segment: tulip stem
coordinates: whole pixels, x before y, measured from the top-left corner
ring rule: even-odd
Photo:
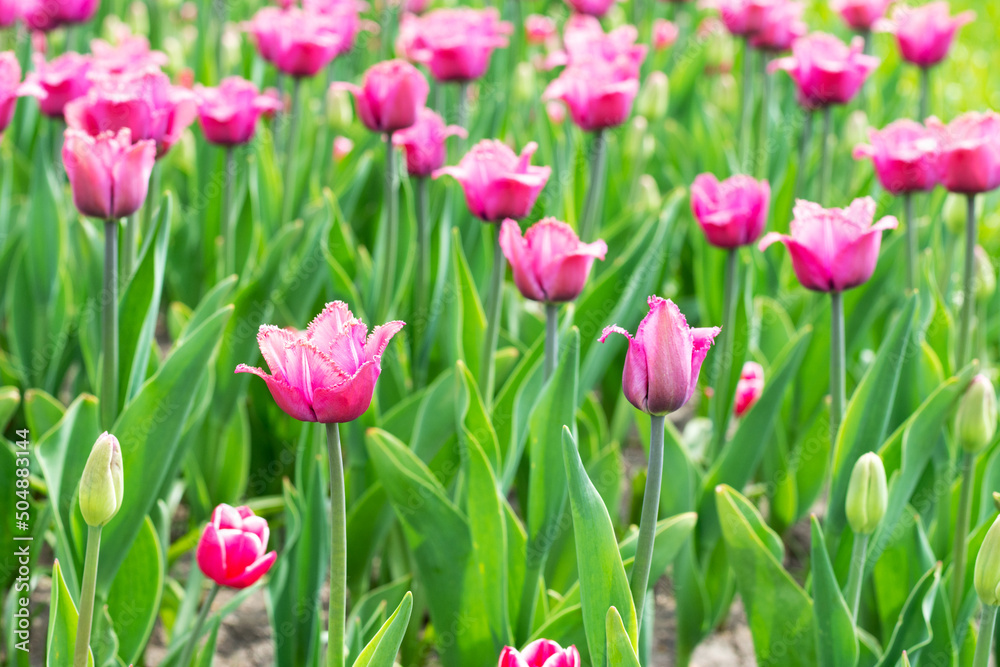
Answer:
[[[385,315],[389,312],[395,292],[395,282],[398,247],[398,188],[399,182],[397,177],[396,152],[392,143],[392,133],[388,131],[385,135],[386,150],[385,181],[384,199],[387,218],[384,239],[387,254],[383,257],[384,263],[384,270],[380,294],[380,305],[379,312]]]
[[[128,281],[133,273],[136,256],[137,232],[137,227],[139,223],[139,217],[137,213],[133,213],[132,215],[128,216],[122,230],[122,239],[120,257],[120,274],[123,281]]]
[[[93,621],[93,613],[100,548],[102,526],[90,526],[89,529],[80,602],[73,667],[87,667],[90,639]]]
[[[846,601],[849,606],[853,620],[857,621],[860,597],[870,535],[855,533],[848,579],[845,594]]]
[[[418,245],[416,263],[416,281],[414,297],[415,329],[413,340],[413,360],[419,359],[419,350],[423,340],[429,318],[428,305],[430,294],[430,261],[431,257],[430,236],[430,217],[428,191],[428,178],[419,176],[415,181],[414,189]],[[418,364],[417,387],[424,386]]]
[[[487,302],[487,328],[479,374],[480,382],[480,392],[487,409],[491,409],[495,376],[495,353],[499,338],[500,322],[502,314],[502,292],[503,280],[506,268],[506,260],[500,245],[499,225],[491,225],[494,232],[494,254],[492,271]]]
[[[830,153],[830,145],[832,130],[832,106],[825,106],[823,113],[823,130],[821,146],[821,171],[819,203],[822,205],[828,205],[827,198],[832,172],[832,161]]]
[[[830,292],[831,304],[831,355],[830,385],[831,401],[830,416],[831,452],[835,448],[840,425],[843,415],[846,402],[845,386],[846,382],[845,353],[845,332],[843,298],[842,293],[838,291]]]
[[[223,182],[223,196],[221,204],[221,214],[220,225],[222,230],[225,261],[225,268],[224,275],[228,276],[236,272],[236,222],[233,217],[233,204],[232,200],[233,192],[233,178],[235,169],[234,150],[232,146],[226,146],[225,151]]]
[[[458,125],[463,128],[471,135],[470,128],[468,127],[469,119],[469,108],[468,99],[469,83],[463,81],[458,84],[457,117]],[[463,140],[459,139],[460,142],[464,143]]]
[[[994,632],[998,608],[992,605],[983,605],[981,616],[981,620],[974,658],[973,667],[989,667],[993,642]]]
[[[952,587],[952,617],[956,619],[964,597],[964,590],[966,563],[966,541],[969,531],[973,490],[974,485],[975,455],[969,452],[963,452],[960,472],[962,479],[958,511],[956,518],[954,543],[953,564],[951,583]]]
[[[551,377],[555,369],[559,353],[558,338],[558,311],[559,305],[556,303],[545,303],[546,319],[545,353],[544,378],[547,380]]]
[[[281,220],[284,225],[291,221],[294,211],[297,145],[299,118],[299,109],[301,89],[301,79],[295,77],[293,81],[291,100],[288,116],[288,129],[285,140],[285,173],[283,210]]]
[[[343,465],[339,425],[335,423],[326,424],[327,431],[332,517],[332,531],[329,618],[327,661],[328,667],[344,667],[344,643],[346,604],[346,559],[347,549],[346,526],[346,508]]]
[[[912,192],[903,193],[904,212],[906,231],[907,257],[907,287],[910,292],[916,289],[918,280],[917,276],[918,272],[918,239],[916,225],[913,212]]]
[[[757,155],[754,161],[756,175],[758,179],[766,179],[768,174],[769,150],[768,138],[770,119],[770,101],[773,77],[767,71],[769,60],[767,53],[762,53],[761,58],[762,84],[762,93],[758,140]]]
[[[580,238],[586,242],[592,242],[597,230],[597,220],[604,188],[607,146],[606,130],[600,129],[595,131],[591,151],[591,176],[582,213],[580,225]]]
[[[793,193],[794,198],[799,198],[803,196],[801,189],[802,180],[806,170],[806,165],[809,153],[808,149],[811,143],[813,123],[813,113],[807,111],[805,115],[800,142],[797,170],[796,172]]]
[[[920,89],[919,112],[918,121],[923,122],[928,117],[929,113],[930,87],[931,87],[930,74],[930,67],[922,67],[920,70]]]
[[[189,667],[205,623],[210,612],[213,603],[221,587],[216,583],[214,583],[209,593],[199,612],[189,638],[186,644],[180,660],[177,664],[180,667]]]
[[[106,220],[105,225],[105,255],[103,283],[102,323],[103,357],[101,389],[101,407],[102,423],[105,429],[110,429],[117,417],[118,405],[118,353],[119,343],[118,320],[118,220]]]
[[[975,207],[975,194],[969,194],[967,200],[967,208],[966,241],[962,290],[963,298],[960,319],[960,326],[956,357],[956,368],[961,368],[967,363],[971,345],[971,325],[975,301],[974,294],[975,250],[978,234],[978,224]]]
[[[637,616],[637,627],[642,627],[642,619],[651,566],[661,490],[664,442],[665,415],[651,415],[651,431],[648,464],[636,553],[630,577],[630,589]]]
[[[747,37],[744,41],[744,47],[742,85],[742,102],[740,136],[741,158],[744,165],[748,164],[750,158],[752,123],[753,93],[753,50]]]
[[[734,360],[735,326],[738,302],[739,263],[738,248],[732,248],[727,251],[723,300],[722,343],[720,353],[715,358],[714,416],[713,443],[712,452],[716,454],[720,452],[725,442],[732,402],[729,397],[732,368]]]

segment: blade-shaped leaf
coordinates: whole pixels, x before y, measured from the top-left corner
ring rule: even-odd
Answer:
[[[827,551],[823,534],[816,516],[811,516],[811,550],[813,581],[814,629],[816,638],[819,667],[856,667],[858,656],[858,644],[854,629],[854,621],[850,610],[842,594]]]
[[[382,626],[378,632],[361,653],[354,663],[354,667],[393,667],[408,624],[412,608],[412,594],[407,592],[398,607]]]

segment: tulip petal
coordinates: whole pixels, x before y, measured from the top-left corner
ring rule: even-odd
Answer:
[[[332,347],[334,341],[345,333],[347,324],[356,320],[346,303],[339,301],[335,301],[326,304],[323,311],[315,317],[306,329],[307,338],[321,351],[328,352]]]
[[[284,378],[286,374],[286,365],[288,358],[288,347],[298,338],[298,334],[272,325],[261,325],[257,337],[257,341],[263,357],[271,373],[278,377]]]
[[[154,142],[147,140],[141,140],[132,145],[125,153],[124,157],[115,164],[113,170],[113,215],[117,218],[126,217],[139,210],[147,197],[150,176],[156,159],[156,147]]]
[[[367,410],[371,402],[376,382],[381,370],[379,364],[373,360],[364,363],[353,377],[337,385],[320,388],[315,391],[312,402],[316,413],[316,421],[323,423],[346,423],[358,418]]]
[[[262,517],[257,516],[252,514],[243,518],[242,530],[253,533],[258,537],[261,544],[261,551],[266,549],[269,539],[269,527],[267,521]]]
[[[401,321],[393,321],[385,324],[376,326],[372,331],[364,345],[364,352],[366,360],[380,359],[392,338],[406,325]]]
[[[684,405],[690,396],[693,347],[693,339],[685,317],[671,300],[653,296],[648,299],[650,310],[638,327],[636,338],[642,344],[645,351],[647,370],[647,395],[649,411],[653,414],[664,414],[675,411]]]
[[[521,654],[524,660],[530,665],[544,665],[547,660],[551,657],[560,654],[562,650],[561,646],[557,643],[553,641],[545,639],[539,639],[525,647]]]
[[[212,524],[208,524],[204,530],[197,547],[196,558],[199,567],[206,576],[217,583],[221,583],[225,579],[226,561],[225,549],[218,532]]]
[[[518,223],[512,219],[508,218],[502,223],[499,233],[499,242],[504,255],[511,267],[515,283],[521,293],[527,298],[537,301],[545,301],[545,296],[532,265],[532,256],[529,251],[528,242],[522,235]]]
[[[529,667],[529,663],[524,658],[516,649],[508,646],[504,648],[501,654],[499,662],[499,667]]]
[[[232,588],[239,589],[247,588],[255,583],[268,572],[276,560],[277,556],[276,552],[272,551],[257,560],[239,575],[227,581],[226,585]]]
[[[74,204],[82,214],[107,220],[112,217],[112,175],[107,166],[100,159],[95,150],[95,140],[75,130],[66,130],[62,154],[64,164],[72,189]]]
[[[216,507],[212,514],[211,521],[214,526],[218,529],[239,529],[242,525],[243,519],[239,511],[226,503],[222,503]]]
[[[315,412],[300,390],[293,387],[283,380],[265,373],[259,368],[247,366],[246,364],[241,364],[235,369],[235,373],[253,373],[265,381],[275,401],[281,409],[292,417],[301,421],[314,422],[318,421]]]

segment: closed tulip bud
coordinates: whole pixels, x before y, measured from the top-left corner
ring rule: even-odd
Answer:
[[[957,194],[949,194],[945,199],[942,214],[946,226],[951,233],[957,236],[964,235],[967,213],[967,197]],[[977,200],[977,210],[976,214],[978,219],[980,213],[980,208]]]
[[[885,513],[888,499],[886,475],[881,458],[872,451],[860,457],[853,468],[848,487],[846,503],[846,514],[852,530],[857,534],[870,534],[874,532]]]
[[[988,253],[982,247],[977,245],[975,249],[975,291],[976,299],[980,301],[987,301],[992,298],[996,290],[996,270]]]
[[[862,143],[868,139],[869,134],[869,124],[867,115],[864,111],[859,109],[850,113],[844,131],[845,141],[850,145],[856,145]]]
[[[993,385],[986,376],[979,374],[973,379],[960,400],[956,416],[956,430],[959,442],[966,452],[976,453],[984,449],[992,440],[996,432],[998,415],[996,394]]]
[[[537,97],[536,82],[536,68],[529,62],[522,62],[517,65],[515,71],[514,84],[513,88],[515,99],[523,101],[532,100]]]
[[[650,174],[643,174],[639,180],[640,196],[639,209],[654,212],[658,212],[662,202],[662,198],[655,180]]]
[[[628,124],[624,140],[624,147],[626,155],[636,158],[642,157],[644,149],[643,140],[648,134],[648,121],[642,116],[636,116]]]
[[[982,603],[991,606],[1000,606],[1000,517],[998,517],[991,526],[986,535],[980,548],[976,561],[974,572],[974,587]]]
[[[121,507],[123,494],[123,465],[120,446],[116,437],[105,431],[97,440],[87,461],[80,481],[79,494],[79,504],[84,519],[89,526],[95,527],[104,526],[115,516]]]
[[[327,119],[331,126],[336,129],[341,131],[351,126],[354,119],[353,107],[351,93],[347,90],[335,87],[330,87],[327,92]]]
[[[1000,493],[996,492],[992,492],[992,496],[994,503],[995,508],[999,511],[1000,511]]]
[[[669,80],[667,75],[660,71],[654,71],[647,78],[640,91],[637,101],[637,110],[639,115],[653,121],[660,120],[666,117],[669,106]]]

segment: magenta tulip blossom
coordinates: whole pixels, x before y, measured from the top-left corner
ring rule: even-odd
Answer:
[[[512,647],[505,647],[501,654],[498,667],[581,667],[581,657],[575,646],[564,649],[556,642],[544,639],[540,639],[530,644],[522,651],[518,651]]]
[[[341,39],[340,53],[348,53],[354,46],[357,35],[361,29],[361,19],[360,14],[367,9],[367,4],[358,0],[303,0],[302,5],[305,10],[322,14],[335,20],[335,27]]]
[[[334,83],[332,87],[349,90],[354,96],[359,117],[369,130],[381,133],[390,133],[410,127],[417,121],[419,112],[425,106],[429,91],[429,84],[417,68],[403,60],[396,59],[378,63],[367,70],[361,87],[341,82]]]
[[[34,70],[26,79],[46,93],[38,98],[40,110],[49,117],[62,118],[66,104],[86,94],[92,85],[89,76],[93,60],[87,56],[72,52],[67,52],[46,63],[43,55],[34,53]]]
[[[714,175],[706,173],[698,176],[691,187],[691,204],[694,215],[704,232],[709,243],[719,248],[735,248],[755,242],[765,227],[768,215],[770,199],[770,186],[766,180],[759,181],[747,175],[736,175],[720,183]]]
[[[130,129],[124,128],[115,132],[106,132],[95,137],[74,129],[66,129],[62,153],[63,161],[73,194],[74,203],[82,215],[108,220],[123,218],[139,210],[147,196],[149,180],[156,157],[155,143],[149,139],[132,142]]]
[[[525,22],[525,31],[528,43],[539,45],[544,44],[556,36],[557,30],[555,22],[550,18],[546,16],[535,14],[528,16]]]
[[[799,104],[808,109],[822,108],[834,104],[846,104],[857,94],[866,79],[879,64],[879,59],[863,54],[863,39],[857,36],[849,46],[834,36],[826,33],[813,33],[795,41],[792,45],[792,55],[772,61],[768,68],[772,72],[780,69],[787,71],[796,84]]]
[[[826,209],[815,203],[799,200],[794,208],[790,236],[774,232],[767,234],[758,246],[762,251],[775,242],[782,242],[788,249],[796,276],[801,284],[808,289],[823,292],[840,292],[865,283],[872,275],[877,263],[883,231],[897,228],[898,222],[894,216],[886,216],[873,225],[876,203],[871,197],[856,200],[846,209]]]
[[[479,78],[487,71],[492,53],[497,48],[506,47],[508,43],[507,37],[513,29],[510,23],[500,20],[499,12],[495,9],[456,8],[434,10],[422,16],[407,14],[400,20],[400,33],[397,48],[403,56],[427,66],[435,79],[439,81],[471,81]]]
[[[670,21],[663,19],[655,19],[653,26],[652,44],[655,50],[660,51],[667,49],[675,43],[679,34],[679,30],[676,24]]]
[[[529,161],[538,147],[534,141],[525,146],[520,156],[505,144],[497,140],[484,140],[475,146],[465,155],[457,166],[447,166],[433,172],[434,179],[447,174],[452,176],[462,185],[469,210],[476,217],[487,222],[499,222],[506,218],[520,219],[528,215],[551,173],[551,168],[547,166],[532,166]]]
[[[566,4],[577,13],[599,17],[603,16],[617,0],[566,0]]]
[[[278,406],[292,417],[301,421],[327,423],[347,423],[360,417],[369,407],[381,369],[382,356],[392,337],[404,326],[404,322],[396,321],[375,327],[369,336],[367,326],[355,318],[344,302],[331,302],[310,324],[305,332],[297,332],[263,324],[258,334],[258,344],[271,373],[240,363],[235,373],[251,373],[263,378]]]
[[[830,4],[833,10],[838,12],[847,26],[857,31],[864,32],[871,31],[878,20],[884,17],[892,0],[831,0]]]
[[[48,32],[64,25],[84,23],[90,20],[95,13],[99,4],[98,0],[24,0],[20,6],[20,17],[31,31]]]
[[[198,100],[198,112],[200,124],[206,139],[211,143],[226,146],[238,145],[248,142],[254,134],[257,122],[261,114],[276,111],[282,108],[282,103],[276,94],[261,94],[253,83],[240,77],[234,76],[223,79],[218,87],[213,88],[198,86],[195,90]]]
[[[764,386],[764,369],[758,362],[747,361],[744,365],[737,384],[734,402],[734,413],[737,418],[745,415],[759,399],[762,394]]]
[[[0,28],[12,26],[19,17],[19,10],[20,0],[0,0]]]
[[[532,225],[522,237],[520,228],[516,220],[508,219],[502,223],[499,241],[502,250],[511,267],[516,285],[525,298],[539,302],[554,303],[573,301],[581,292],[588,277],[595,259],[604,260],[608,247],[602,239],[592,243],[582,243],[570,225],[549,216]]]
[[[629,340],[623,376],[623,392],[630,403],[643,412],[653,415],[664,415],[682,408],[694,393],[703,362],[721,329],[717,327],[703,328],[690,328],[683,314],[671,300],[650,295],[648,302],[650,310],[639,325],[634,338],[624,329],[615,325],[605,328],[600,339],[602,343],[613,333],[619,333]]]
[[[855,159],[869,158],[873,161],[878,178],[883,187],[892,194],[931,190],[938,184],[938,139],[934,132],[913,120],[903,119],[892,122],[881,131],[869,130],[871,144],[859,145],[854,150]]]
[[[548,60],[549,66],[570,65],[586,65],[592,62],[602,62],[614,68],[620,77],[638,79],[642,65],[647,55],[647,45],[637,44],[638,32],[634,26],[626,25],[605,33],[600,23],[595,17],[584,15],[575,15],[568,20],[563,33],[564,52],[552,54]]]
[[[588,62],[570,65],[547,87],[542,100],[560,100],[565,103],[574,122],[584,131],[593,131],[618,126],[626,122],[631,114],[634,101],[639,89],[638,79],[630,76],[628,71],[599,59],[593,59]]]
[[[966,11],[952,17],[948,2],[938,1],[918,7],[897,6],[894,10],[891,21],[881,21],[877,27],[895,35],[902,57],[906,60],[922,68],[927,68],[939,63],[947,56],[956,33],[960,27],[974,20],[976,12]]]
[[[774,5],[778,4],[779,0],[708,0],[704,5],[717,9],[726,28],[733,36],[742,37],[749,37],[762,28],[765,13]]]
[[[21,82],[21,68],[16,56],[13,51],[0,52],[0,134],[8,127],[14,114],[17,98],[29,95],[35,96],[41,100],[47,96],[46,91],[30,81]]]
[[[788,50],[796,40],[806,34],[808,27],[801,18],[804,10],[804,4],[791,0],[778,0],[770,5],[763,11],[758,29],[750,36],[750,45],[755,48],[773,53],[782,52]]]
[[[91,41],[91,52],[94,69],[105,73],[120,74],[129,71],[143,70],[150,67],[159,68],[165,66],[168,61],[166,54],[160,51],[151,50],[148,40],[142,36],[127,34],[118,39],[117,44],[113,45],[101,39],[95,39]]]
[[[226,504],[219,504],[212,513],[211,521],[207,524],[197,545],[196,560],[203,574],[220,586],[238,589],[244,589],[254,584],[270,570],[277,557],[276,551],[267,552],[269,529],[266,519],[255,515],[249,507],[234,508]]]
[[[992,111],[983,113],[971,112],[960,116],[946,125],[933,116],[927,120],[927,125],[937,138],[939,146],[938,172],[942,185],[951,192],[973,194],[991,191],[1000,186],[1000,115]]]
[[[451,136],[467,137],[467,133],[465,129],[455,125],[446,126],[442,117],[427,107],[419,109],[416,122],[409,127],[393,134],[393,145],[402,148],[405,154],[407,170],[411,177],[427,177],[444,164],[446,157],[445,140]]]
[[[252,36],[262,58],[271,63],[280,71],[295,78],[312,77],[349,48],[349,41],[343,31],[343,23],[335,16],[293,7],[284,11],[274,7],[265,7],[257,12],[245,28]]]

